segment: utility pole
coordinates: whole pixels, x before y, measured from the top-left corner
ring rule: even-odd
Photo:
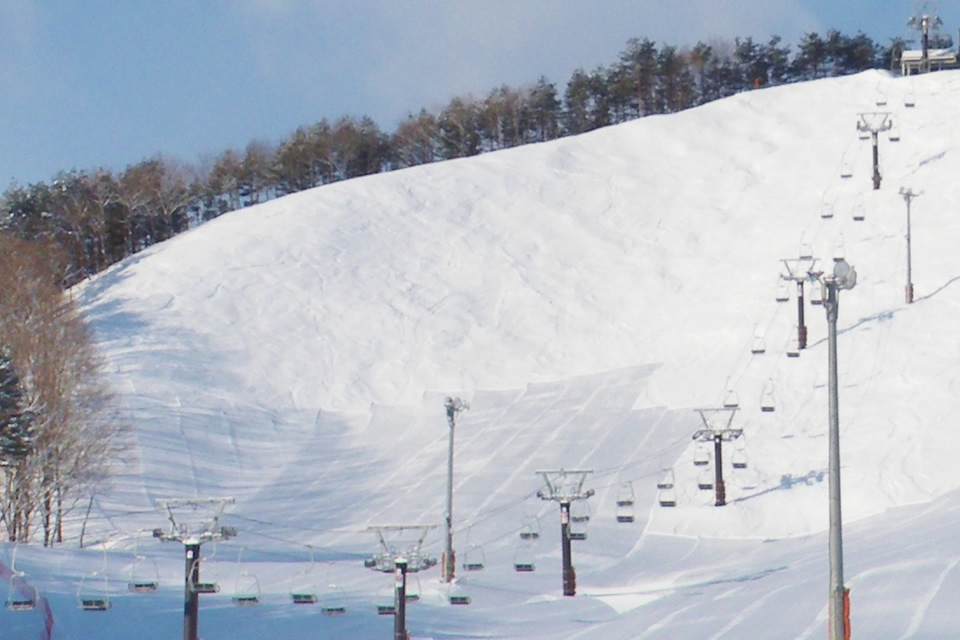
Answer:
[[[237,536],[236,528],[219,526],[219,520],[228,504],[234,504],[235,499],[229,498],[182,499],[163,499],[155,502],[166,511],[171,528],[166,532],[161,528],[153,529],[153,536],[163,541],[178,541],[185,546],[184,640],[198,640],[199,604],[197,585],[200,580],[200,555],[201,545],[212,540],[224,540]],[[202,507],[213,508],[213,516],[192,527],[182,520],[178,522],[174,512],[178,509],[189,508],[192,514]]]
[[[858,113],[860,119],[857,123],[857,127],[858,131],[870,134],[872,139],[873,159],[873,190],[879,190],[881,182],[881,176],[879,170],[879,162],[878,141],[879,133],[887,131],[891,129],[893,125],[891,114],[887,112]]]
[[[732,441],[742,436],[742,429],[735,429],[730,426],[738,407],[722,407],[720,408],[707,408],[695,410],[700,416],[704,426],[693,434],[692,439],[698,442],[710,442],[714,443],[715,506],[722,506],[726,505],[725,486],[723,475],[722,452],[722,443]]]
[[[782,259],[787,273],[781,275],[781,279],[795,282],[797,286],[798,330],[798,349],[805,349],[807,344],[807,328],[805,324],[804,291],[804,284],[810,277],[817,259],[810,257],[802,257],[794,259]]]
[[[405,607],[406,599],[406,577],[408,573],[415,573],[437,565],[437,559],[426,555],[422,551],[422,545],[427,535],[437,525],[379,525],[368,527],[368,531],[375,532],[380,546],[380,552],[365,560],[364,566],[378,572],[394,574],[394,601],[393,610],[388,613],[394,614],[394,640],[407,640]],[[409,538],[404,537],[407,532],[413,532],[413,537]]]
[[[910,189],[901,187],[900,192],[906,203],[907,218],[906,219],[906,248],[907,270],[905,293],[905,299],[907,304],[911,304],[914,299],[914,290],[912,280],[911,240],[911,203],[913,199],[922,194],[915,193]]]
[[[576,596],[576,574],[572,562],[572,557],[570,523],[570,503],[576,500],[585,500],[595,494],[593,489],[583,490],[583,483],[592,470],[567,470],[562,469],[555,471],[536,471],[543,477],[546,487],[537,492],[537,496],[543,500],[550,500],[558,502],[560,506],[562,557],[562,584],[564,596]]]
[[[459,397],[455,398],[447,397],[444,404],[449,428],[448,467],[447,468],[447,496],[445,520],[446,529],[445,538],[445,550],[442,563],[443,575],[443,582],[448,583],[452,582],[454,578],[456,561],[453,546],[453,471],[454,449],[454,437],[456,417],[458,413],[469,408],[469,404],[463,401]]]
[[[829,636],[831,640],[849,640],[849,590],[844,586],[843,567],[841,494],[838,403],[837,344],[837,329],[839,290],[854,288],[858,275],[853,267],[842,260],[835,263],[833,275],[821,277],[821,283],[825,290],[824,303],[828,325],[828,385],[829,449],[828,462],[829,484],[829,553],[830,569],[829,602],[830,625]]]

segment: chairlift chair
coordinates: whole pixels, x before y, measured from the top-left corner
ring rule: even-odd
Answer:
[[[329,584],[320,606],[322,615],[329,616],[340,616],[347,614],[346,595],[342,587],[333,584]],[[295,594],[294,599],[294,603],[298,603]],[[318,599],[314,596],[314,603]]]
[[[78,586],[77,595],[78,605],[82,611],[103,612],[109,610],[111,605],[108,595],[109,591],[109,581],[106,569],[106,547],[103,546],[103,561],[100,569],[82,577]],[[95,584],[103,585],[96,588]]]
[[[734,469],[743,469],[747,468],[747,459],[745,449],[739,448],[733,451],[731,455],[731,464]]]
[[[818,306],[822,305],[823,301],[822,296],[822,287],[814,280],[809,288],[809,293],[808,297],[811,305]]]
[[[840,178],[847,179],[852,178],[853,174],[853,169],[851,163],[844,162],[841,168]],[[821,217],[825,217],[823,215],[823,211],[821,211]],[[830,216],[828,217],[832,217],[832,210]]]
[[[297,572],[291,577],[290,588],[290,593],[293,604],[316,604],[318,600],[313,573],[315,564],[313,548],[308,546],[310,553],[310,563],[308,567]]]
[[[232,599],[233,603],[238,606],[254,606],[259,604],[261,592],[259,582],[256,576],[248,572],[244,571],[238,576]]]
[[[663,488],[659,490],[658,501],[661,507],[676,507],[676,494],[675,490],[672,486],[669,488]]]
[[[821,219],[832,219],[834,216],[834,208],[833,204],[829,203],[822,203],[820,211],[820,215]],[[852,173],[848,174],[842,173],[840,177],[848,177],[852,176]]]
[[[888,130],[888,140],[891,142],[900,142],[900,126],[894,123]]]
[[[667,470],[666,474],[658,481],[657,486],[658,489],[673,489],[675,482],[675,476],[672,468]]]
[[[878,83],[877,92],[875,102],[876,106],[887,106],[887,92],[885,87]]]
[[[735,408],[739,406],[739,401],[738,394],[732,390],[728,390],[724,397],[723,404],[723,408]]]
[[[470,605],[472,601],[470,596],[464,591],[462,586],[458,584],[451,584],[447,596],[448,604],[455,606],[465,606]]]
[[[714,487],[714,479],[712,470],[707,469],[700,473],[698,480],[698,488],[701,490],[712,490]]]
[[[631,523],[635,521],[634,505],[635,497],[632,482],[621,482],[618,490],[616,504],[616,519],[618,523]]]
[[[761,408],[761,412],[775,412],[775,400],[774,387],[772,379],[768,379],[767,383],[766,383],[762,392],[760,404]]]
[[[811,244],[807,242],[801,242],[798,256],[800,260],[811,260],[813,257],[813,249]]]
[[[218,580],[218,565],[215,559],[217,554],[218,549],[215,540],[212,544],[212,550],[211,555],[200,564],[197,571],[197,581],[192,581],[191,588],[198,594],[212,594],[219,593],[220,587]],[[199,580],[200,569],[204,566],[208,567],[208,572],[213,574],[213,580]]]
[[[105,572],[100,577],[100,572],[95,572],[89,576],[82,577],[78,587],[77,596],[78,605],[82,610],[87,611],[100,612],[109,610],[111,604],[107,595],[109,587],[109,582]],[[100,590],[91,586],[94,580],[101,581],[98,579],[102,579],[103,586]]]
[[[904,107],[909,108],[915,107],[916,102],[914,89],[910,88],[905,94],[904,99]]]
[[[790,301],[790,288],[786,280],[781,279],[778,285],[775,298],[776,302],[781,303]]]
[[[751,345],[751,354],[757,355],[764,354],[766,350],[764,338],[761,336],[755,336]]]
[[[159,584],[159,570],[155,560],[141,555],[137,555],[131,567],[130,575],[130,579],[128,583],[128,590],[134,593],[141,594],[152,593],[157,591]]]
[[[234,594],[231,599],[235,605],[244,607],[257,605],[260,601],[261,590],[259,581],[256,576],[247,571],[242,570],[237,577],[234,588]],[[238,555],[238,567],[242,567],[242,558],[243,548]]]
[[[539,539],[541,530],[539,517],[533,516],[524,519],[519,535],[521,540],[535,540]]]
[[[711,458],[709,449],[704,443],[697,443],[694,454],[693,462],[695,466],[705,466],[709,464]]]
[[[405,601],[408,603],[419,602],[421,597],[421,586],[419,578],[416,573],[409,573],[408,571],[407,575],[405,589]]]
[[[845,260],[845,243],[843,235],[839,234],[835,243],[833,251],[833,260],[835,263]]]
[[[482,547],[478,545],[470,545],[464,552],[462,558],[462,567],[465,571],[469,572],[482,571],[485,567],[485,556]]]
[[[586,540],[587,536],[586,528],[591,516],[589,504],[585,500],[581,501],[574,501],[571,505],[569,532],[570,541],[581,541]]]
[[[378,591],[376,608],[378,615],[396,615],[396,597],[394,584],[391,580],[389,586],[381,587]]]
[[[852,217],[854,221],[863,221],[865,218],[865,214],[863,201],[862,196],[856,202],[853,212]]]
[[[31,589],[32,593],[25,592],[17,587],[16,580],[23,579],[25,573],[16,569],[16,560],[17,546],[15,543],[12,553],[11,568],[10,566],[11,575],[9,581],[5,606],[8,610],[15,611],[26,611],[34,609],[36,605],[36,592]]]
[[[798,358],[800,354],[799,353],[799,344],[796,336],[792,336],[788,341],[786,349],[786,353],[787,357],[792,358]],[[793,328],[796,330],[796,327]]]
[[[517,548],[514,555],[514,571],[521,573],[529,573],[535,571],[535,566],[533,550],[530,545],[521,543]]]

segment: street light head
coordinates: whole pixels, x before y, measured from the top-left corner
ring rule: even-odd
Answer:
[[[469,409],[469,404],[458,397],[454,398],[448,396],[445,400],[444,405],[449,411],[457,412],[462,410]]]
[[[857,275],[855,269],[844,260],[839,260],[834,264],[833,278],[838,287],[842,289],[851,289],[856,285]]]

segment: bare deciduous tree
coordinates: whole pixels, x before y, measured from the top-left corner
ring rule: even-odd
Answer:
[[[0,460],[4,472],[0,513],[9,541],[30,542],[39,523],[45,546],[63,541],[63,517],[85,496],[90,495],[107,476],[110,463],[120,455],[122,424],[117,418],[109,392],[101,376],[100,365],[87,326],[59,285],[63,278],[56,263],[48,259],[56,248],[29,243],[7,234],[0,234],[0,343],[7,349],[23,389],[23,404],[30,415],[31,440],[25,455]]]

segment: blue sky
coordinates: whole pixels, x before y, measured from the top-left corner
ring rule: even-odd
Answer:
[[[441,107],[453,96],[471,93],[482,96],[499,84],[520,85],[544,76],[562,90],[573,69],[611,64],[631,37],[648,37],[657,42],[681,46],[744,35],[764,40],[774,33],[793,44],[806,32],[836,28],[849,35],[861,30],[880,42],[912,34],[905,26],[917,3],[891,0],[630,0],[144,0],[140,1],[0,0],[0,187],[51,179],[59,170],[105,167],[115,171],[156,154],[193,163],[260,138],[275,143],[301,125],[345,115],[370,115],[388,132],[410,112]],[[940,9],[946,33],[955,34],[957,26],[948,10]]]

